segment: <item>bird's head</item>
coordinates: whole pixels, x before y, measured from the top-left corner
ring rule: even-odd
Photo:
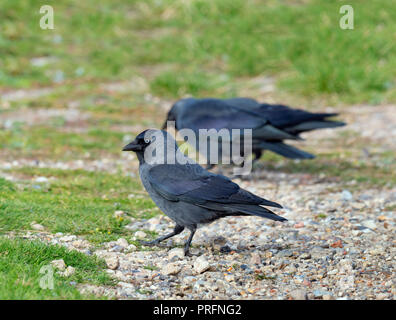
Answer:
[[[193,98],[183,98],[185,99],[178,100],[172,107],[169,112],[168,111],[167,117],[162,127],[163,131],[164,130],[168,127],[167,126],[168,121],[174,121],[175,123],[176,129],[178,129],[178,121],[187,108],[194,102],[197,100]]]
[[[147,129],[139,134],[133,141],[125,146],[121,151],[132,151],[136,153],[140,163],[166,163],[169,155],[174,155],[178,152],[180,152],[176,143],[172,136],[165,131],[161,130],[153,129]]]
[[[122,149],[122,151],[130,151],[138,153],[142,152],[143,153],[149,145],[155,141],[156,137],[155,138],[156,133],[161,132],[160,130],[148,129],[136,136],[136,138]]]

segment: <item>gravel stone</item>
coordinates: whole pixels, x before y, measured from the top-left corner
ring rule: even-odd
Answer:
[[[209,270],[210,266],[209,262],[206,260],[205,256],[201,256],[197,258],[194,263],[194,269],[196,272],[196,273],[200,274],[208,270]]]
[[[163,269],[162,267],[162,273],[166,275],[174,275],[178,274],[181,270],[180,266],[174,263],[170,263],[170,264],[165,265]]]
[[[301,289],[297,289],[290,292],[290,297],[294,300],[308,300],[307,292],[305,290]]]
[[[60,260],[55,260],[51,261],[51,264],[52,266],[60,271],[64,271],[66,269],[66,265],[63,259],[58,259]]]

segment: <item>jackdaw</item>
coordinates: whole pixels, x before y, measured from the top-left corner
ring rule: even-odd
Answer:
[[[185,98],[176,102],[168,113],[163,129],[166,127],[167,121],[175,121],[176,130],[187,128],[192,129],[199,136],[199,129],[209,129],[213,128],[217,130],[223,129],[252,129],[252,151],[255,156],[254,160],[258,160],[261,156],[263,150],[269,150],[285,157],[293,159],[311,159],[316,156],[284,143],[283,140],[302,140],[299,134],[306,131],[323,128],[331,128],[346,125],[343,122],[327,120],[328,117],[336,116],[336,113],[313,113],[298,109],[293,109],[283,105],[273,105],[262,103],[258,103],[255,99],[245,98],[220,99],[208,98],[200,99],[190,98]],[[214,164],[209,164],[210,167]]]
[[[139,134],[131,143],[124,147],[122,151],[132,151],[136,153],[139,161],[139,173],[143,185],[152,199],[161,210],[176,223],[174,231],[155,240],[142,243],[146,245],[156,245],[162,241],[180,233],[186,228],[191,232],[183,250],[188,254],[190,245],[198,225],[210,223],[220,218],[230,216],[257,216],[281,222],[286,220],[263,206],[282,208],[278,203],[267,200],[251,193],[241,188],[227,177],[209,172],[186,156],[179,150],[175,140],[166,131],[149,129]]]

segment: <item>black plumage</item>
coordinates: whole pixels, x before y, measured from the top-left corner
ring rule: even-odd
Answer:
[[[201,99],[188,98],[182,99],[175,103],[169,112],[167,118],[168,121],[175,121],[176,129],[192,129],[198,135],[200,129],[226,129],[230,130],[235,129],[253,129],[252,151],[255,155],[256,159],[260,158],[263,150],[269,150],[285,157],[293,159],[313,159],[314,155],[298,149],[290,145],[285,144],[283,140],[301,140],[299,134],[303,132],[323,128],[331,128],[346,125],[342,122],[328,120],[327,118],[338,115],[334,113],[313,113],[298,109],[293,109],[283,105],[278,105],[262,104],[250,98],[215,99],[211,98]]]
[[[166,148],[172,143],[171,150],[179,152],[175,141],[169,137],[165,131],[153,130],[147,130],[136,137],[134,141],[124,147],[124,151],[136,151],[140,164],[139,169],[140,177],[145,188],[153,200],[163,212],[176,222],[175,232],[145,244],[156,244],[188,228],[192,232],[184,250],[187,254],[193,236],[198,225],[208,223],[223,217],[232,216],[254,215],[277,221],[285,221],[286,219],[277,215],[263,206],[282,208],[278,203],[267,200],[251,193],[241,188],[227,177],[209,172],[189,159],[186,164],[175,163],[171,164],[166,163],[158,164],[149,163],[145,157],[145,150],[149,145],[162,148],[164,143]],[[164,135],[168,139],[155,139],[160,134]],[[179,154],[182,158],[186,156]]]

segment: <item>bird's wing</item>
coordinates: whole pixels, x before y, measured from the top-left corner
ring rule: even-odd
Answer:
[[[215,129],[217,130],[226,129],[230,130],[235,129],[254,129],[263,126],[267,121],[262,117],[258,117],[256,113],[241,109],[228,104],[226,102],[216,99],[200,99],[188,109],[188,113],[181,118],[182,123],[181,127],[185,128],[189,128],[197,132],[200,129]]]
[[[150,169],[148,178],[150,183],[155,190],[165,198],[171,201],[183,201],[198,205],[204,205],[210,203],[232,204],[263,205],[281,207],[279,204],[264,199],[242,189],[228,178],[224,176],[211,173],[207,171],[197,164],[189,164],[185,165],[177,164],[161,164]]]
[[[236,107],[248,108],[249,109],[254,109],[260,106],[260,103],[253,99],[251,98],[238,97],[234,98],[226,99],[224,101],[229,104]]]

